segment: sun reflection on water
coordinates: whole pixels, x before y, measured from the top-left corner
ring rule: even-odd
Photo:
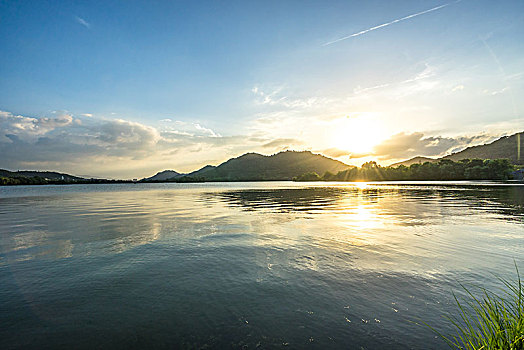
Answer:
[[[356,182],[352,185],[355,187],[361,190],[367,189],[369,186],[370,185],[366,182]]]

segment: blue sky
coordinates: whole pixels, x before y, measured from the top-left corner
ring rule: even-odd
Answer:
[[[249,151],[269,154],[285,149],[310,149],[356,165],[373,158],[384,164],[416,155],[436,156],[524,129],[524,1],[453,1],[230,1],[226,2],[178,1],[0,1],[0,150],[8,155],[0,167],[11,169],[53,169],[94,176],[139,177],[168,168],[187,172],[209,163],[214,164]]]

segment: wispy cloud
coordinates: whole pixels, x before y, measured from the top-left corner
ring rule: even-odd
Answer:
[[[350,155],[352,153],[347,150],[345,150],[337,148],[328,148],[330,149],[325,149],[319,152],[327,156],[337,158]]]
[[[293,138],[279,138],[274,140],[273,140],[262,145],[263,148],[269,148],[286,149],[291,147],[292,146],[297,146],[302,145],[305,143],[303,141]]]
[[[508,91],[509,89],[509,87],[505,87],[501,89],[496,91],[486,92],[493,96],[502,94]]]
[[[251,90],[256,97],[255,104],[262,106],[282,107],[288,109],[309,109],[313,108],[324,107],[333,101],[330,98],[317,96],[307,97],[296,97],[284,96],[283,94],[284,87],[278,87],[273,89],[269,92],[265,91],[259,86],[254,86]]]
[[[80,24],[89,29],[91,28],[91,24],[86,21],[85,19],[81,18],[82,17],[75,16],[75,20]]]
[[[426,81],[424,84],[423,80],[427,80],[431,78],[434,78],[437,74],[436,69],[426,63],[425,68],[414,76],[410,78],[403,80],[399,82],[389,82],[369,87],[363,87],[365,88],[359,86],[353,90],[354,95],[359,95],[364,93],[368,93],[374,90],[378,90],[392,87],[396,87],[397,91],[395,94],[397,96],[404,96],[423,91],[427,90],[435,86],[437,84],[435,82],[429,83]]]
[[[413,14],[385,23],[366,29],[332,41],[329,41],[321,46],[325,46],[333,44],[350,38],[359,36],[378,29],[386,27],[399,22],[403,21],[425,14],[444,8],[450,5],[462,1],[458,0],[453,2],[452,2],[441,5],[424,11]]]
[[[502,77],[506,82],[508,79],[508,75],[505,70],[497,56],[485,39],[481,38],[481,40],[489,52],[493,59],[496,63],[500,71]],[[505,88],[499,91],[492,93],[492,95],[495,95],[503,93],[507,90],[509,90],[511,100],[513,108],[514,117],[518,117],[517,105],[515,101],[515,98],[511,90],[509,87],[505,87]]]

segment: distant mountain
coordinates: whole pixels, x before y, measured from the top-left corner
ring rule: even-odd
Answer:
[[[488,144],[470,147],[467,148],[462,151],[443,157],[454,161],[456,161],[463,159],[509,159],[514,164],[524,164],[524,131],[513,135],[502,137]],[[520,141],[520,159],[518,153],[519,145]]]
[[[83,178],[63,173],[46,171],[18,171],[14,172],[2,169],[0,169],[0,177],[38,177],[46,179],[71,181],[86,180]]]
[[[435,162],[441,159],[449,159],[455,161],[463,159],[509,159],[513,164],[524,165],[524,131],[510,136],[504,136],[488,144],[469,147],[461,151],[449,155],[442,158],[436,159],[418,156],[405,161],[392,164],[391,167],[396,167],[400,165],[410,166],[411,164],[429,162]],[[520,159],[519,156],[519,141],[520,143]]]
[[[390,165],[390,167],[397,167],[401,165],[408,166],[408,167],[413,164],[421,164],[427,162],[436,162],[438,159],[431,158],[419,156],[412,158],[405,161],[395,163]]]
[[[164,181],[170,179],[175,179],[183,176],[187,174],[185,174],[179,173],[175,171],[171,170],[167,170],[159,172],[152,177],[146,178],[143,180],[150,181]]]
[[[318,154],[314,154],[308,151],[299,152],[293,151],[285,151],[270,156],[266,156],[255,153],[248,153],[236,158],[233,158],[217,166],[207,166],[201,169],[191,173],[181,179],[192,179],[208,181],[247,181],[270,180],[290,180],[294,177],[310,172],[315,172],[321,176],[327,171],[334,173],[350,168],[350,166],[339,161]]]
[[[188,176],[192,176],[196,175],[201,174],[208,171],[209,170],[215,169],[218,167],[210,165],[207,165],[202,168],[193,172],[189,173]]]

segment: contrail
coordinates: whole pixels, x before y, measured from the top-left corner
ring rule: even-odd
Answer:
[[[450,5],[462,1],[458,0],[457,1],[451,2],[420,12],[403,17],[377,26],[369,28],[353,34],[331,41],[324,44],[322,46],[330,45],[350,38],[359,36],[367,33],[371,31],[379,29],[390,25],[422,15],[428,13],[441,9]]]

